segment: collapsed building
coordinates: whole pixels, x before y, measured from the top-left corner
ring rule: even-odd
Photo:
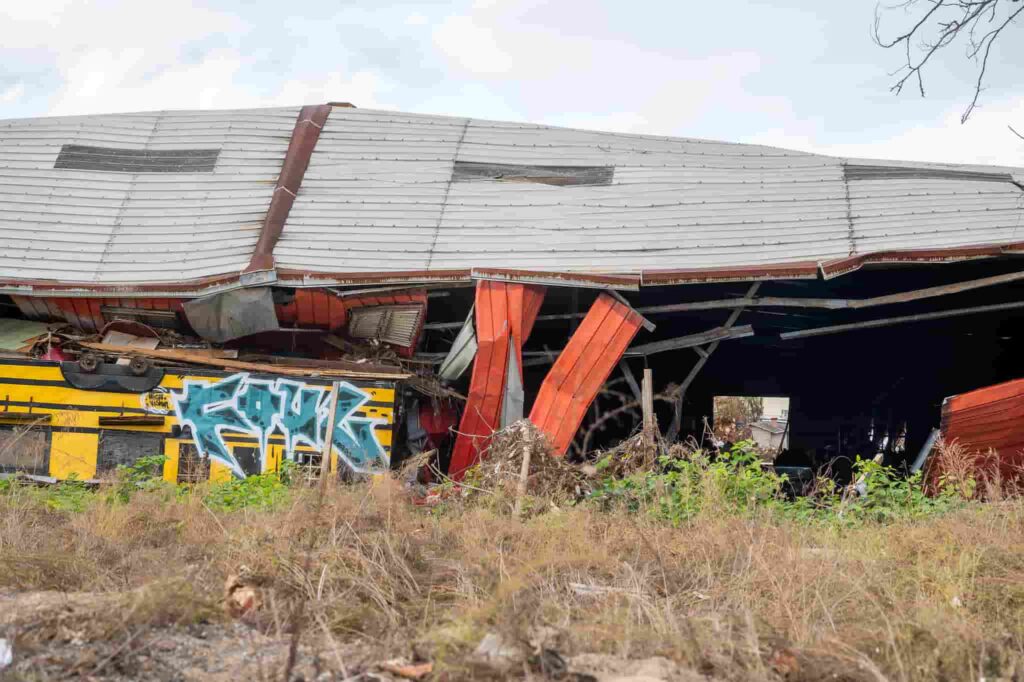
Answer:
[[[335,471],[378,472],[414,452],[436,449],[439,468],[455,478],[481,457],[494,430],[526,416],[544,433],[555,452],[577,456],[623,439],[640,428],[643,370],[650,370],[658,432],[670,440],[704,435],[715,395],[786,396],[790,401],[780,461],[830,467],[881,451],[893,464],[912,460],[941,421],[945,398],[1024,375],[1017,336],[1024,313],[1020,256],[1024,251],[1024,169],[835,158],[769,147],[369,110],[335,103],[292,108],[116,114],[0,121],[0,470],[44,477],[89,479],[143,456],[163,454],[168,479],[228,478],[276,468],[286,459],[314,463],[328,453]],[[1019,435],[1014,411],[1002,404],[985,411],[986,425]]]

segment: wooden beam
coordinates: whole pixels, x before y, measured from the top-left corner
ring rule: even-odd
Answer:
[[[643,429],[645,438],[650,445],[654,443],[657,430],[655,419],[653,403],[653,381],[652,370],[645,367],[643,375],[642,400]]]
[[[311,367],[300,367],[247,362],[213,357],[209,355],[185,351],[161,349],[147,349],[86,342],[78,342],[80,346],[112,355],[125,356],[140,356],[176,362],[216,367],[224,369],[294,376],[314,377],[318,376],[331,377],[400,380],[410,378],[410,374],[400,371],[395,372],[355,371],[333,368]]]
[[[334,380],[329,397],[329,405],[327,421],[325,427],[325,432],[324,441],[321,453],[321,464],[319,486],[321,492],[325,489],[330,468],[330,462],[333,445],[333,434],[337,425],[335,422],[336,418],[336,411],[340,388],[340,382]]]
[[[716,340],[709,345],[693,367],[676,392],[674,403],[674,412],[673,419],[665,438],[670,442],[674,441],[681,429],[683,401],[687,390],[708,360],[720,344],[720,340]],[[732,328],[745,308],[735,308],[727,319],[724,328]],[[752,298],[760,288],[761,282],[757,281],[752,283],[745,298]]]
[[[620,361],[618,366],[638,403],[642,400],[642,394],[640,386],[627,362],[625,358]]]
[[[779,335],[781,339],[787,340],[832,334],[909,323],[1006,310],[1024,308],[1024,301],[1006,303],[947,310],[914,315],[884,318],[847,324],[828,326],[783,333]]]
[[[885,295],[864,299],[844,299],[781,297],[748,297],[683,303],[637,308],[640,313],[653,314],[731,308],[756,307],[797,307],[835,310],[848,309],[858,309],[911,302],[1024,280],[1024,272],[1014,272],[989,277]]]
[[[754,332],[750,324],[738,327],[719,327],[696,334],[668,339],[632,347],[626,353],[627,357],[646,356],[671,350],[696,347],[718,341],[742,338],[752,336]]]
[[[1014,272],[989,277],[863,299],[847,299],[780,297],[754,297],[749,295],[745,297],[641,307],[634,309],[641,314],[660,314],[708,310],[753,307],[792,307],[833,310],[858,309],[911,302],[1024,280],[1024,272]],[[538,321],[564,320],[583,316],[568,314],[551,314],[537,317]],[[432,323],[424,326],[428,329],[460,328],[462,322],[447,323]]]

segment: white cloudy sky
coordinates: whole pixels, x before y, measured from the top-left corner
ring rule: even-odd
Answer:
[[[361,107],[525,121],[610,130],[764,143],[832,154],[1024,166],[1024,143],[1007,130],[1008,123],[1024,129],[1024,92],[1019,88],[1024,58],[1024,24],[1014,28],[996,49],[982,106],[965,126],[958,123],[975,73],[956,46],[928,72],[928,97],[890,95],[891,73],[899,64],[899,54],[878,48],[870,39],[875,0],[730,0],[506,0],[383,3],[370,0],[208,0],[11,0],[0,3],[0,118],[176,108],[220,108],[349,101]],[[897,12],[890,15],[893,30],[909,19]]]

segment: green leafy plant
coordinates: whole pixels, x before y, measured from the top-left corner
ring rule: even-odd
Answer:
[[[619,507],[635,512],[643,511],[675,525],[690,521],[701,514],[748,516],[757,511],[767,511],[780,517],[810,524],[829,524],[845,526],[920,518],[948,512],[966,503],[961,486],[941,486],[937,494],[926,495],[921,473],[905,478],[896,469],[868,460],[858,458],[854,467],[854,479],[860,485],[842,490],[831,479],[819,478],[808,495],[791,497],[785,493],[786,478],[765,467],[749,442],[740,442],[728,451],[713,456],[702,450],[694,451],[684,458],[661,456],[657,470],[645,470],[623,478],[605,476],[588,497],[590,502],[604,508]],[[610,469],[610,463],[603,460],[596,465],[599,474]]]
[[[286,500],[289,494],[289,487],[294,477],[294,465],[287,461],[280,471],[265,473],[213,484],[209,487],[204,496],[204,502],[213,509],[223,511],[233,511],[251,507],[260,508],[273,508]]]
[[[162,478],[163,467],[168,458],[161,455],[141,457],[129,466],[122,465],[117,467],[116,474],[116,482],[112,491],[111,499],[121,503],[129,502],[133,494],[141,490],[154,490],[168,487]]]

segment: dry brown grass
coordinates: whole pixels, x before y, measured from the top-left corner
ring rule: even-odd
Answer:
[[[469,655],[485,633],[494,631],[528,649],[541,644],[566,654],[607,653],[627,658],[661,655],[718,680],[917,680],[1020,679],[1024,671],[1024,506],[1017,500],[976,506],[925,521],[844,529],[805,526],[766,517],[758,520],[704,516],[687,526],[674,529],[646,517],[567,507],[520,521],[487,505],[463,504],[435,511],[413,506],[397,483],[378,483],[331,488],[320,519],[312,524],[310,491],[297,491],[292,501],[275,511],[212,512],[196,494],[175,502],[157,493],[138,494],[128,505],[97,503],[78,513],[44,511],[9,492],[0,497],[0,589],[18,608],[0,606],[0,631],[23,653],[107,643],[108,653],[89,660],[92,675],[134,675],[121,659],[171,629],[227,621],[220,604],[226,577],[241,570],[264,592],[264,606],[246,621],[255,638],[282,638],[292,627],[288,620],[295,599],[308,599],[304,643],[325,669],[353,673],[374,662],[401,656],[435,661],[435,677],[476,680],[493,674]],[[306,576],[301,569],[309,532],[315,535],[312,571]],[[276,660],[260,661],[258,679],[280,679]]]

